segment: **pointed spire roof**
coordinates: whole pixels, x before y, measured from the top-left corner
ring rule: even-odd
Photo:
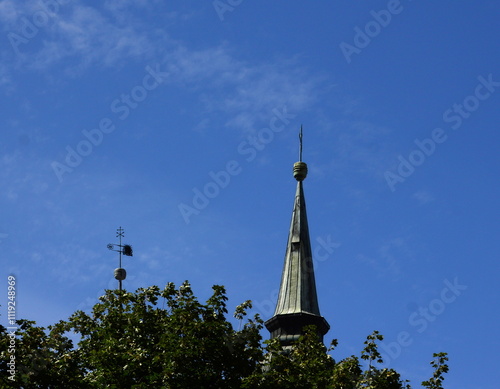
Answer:
[[[294,163],[293,174],[297,182],[296,192],[284,262],[280,289],[274,316],[265,323],[273,338],[279,337],[283,345],[288,345],[299,337],[304,326],[312,324],[317,325],[318,333],[322,336],[328,331],[329,325],[320,314],[316,288],[313,262],[303,185],[303,181],[307,175],[307,166],[302,160],[302,127],[299,135],[300,141],[299,162]]]
[[[297,185],[291,221],[279,295],[274,315],[300,313],[304,312],[316,315],[320,315],[316,289],[314,270],[304,194],[302,180],[298,180]]]

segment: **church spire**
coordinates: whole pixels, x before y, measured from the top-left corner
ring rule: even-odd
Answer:
[[[294,177],[297,181],[297,185],[291,223],[285,257],[280,289],[277,304],[273,317],[264,323],[271,334],[271,338],[278,338],[283,346],[288,346],[299,338],[302,333],[303,326],[316,325],[321,338],[327,333],[330,327],[326,320],[320,314],[316,289],[312,255],[303,187],[303,181],[307,175],[307,165],[302,160],[302,126],[299,135],[300,142],[299,155],[299,162],[294,163],[293,172]]]

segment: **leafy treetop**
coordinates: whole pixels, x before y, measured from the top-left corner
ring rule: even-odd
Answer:
[[[178,288],[170,282],[163,290],[156,286],[138,289],[135,293],[108,289],[89,314],[78,310],[68,319],[45,328],[37,326],[34,321],[18,320],[15,343],[15,375],[8,373],[10,367],[9,336],[6,328],[0,325],[0,388],[183,388],[254,388],[407,389],[411,387],[395,370],[376,367],[384,362],[376,344],[384,338],[376,331],[367,337],[360,358],[369,364],[364,370],[358,357],[351,356],[337,362],[327,353],[335,348],[337,341],[333,340],[328,350],[320,340],[314,327],[305,328],[304,333],[291,349],[284,350],[276,339],[263,341],[260,333],[263,328],[263,322],[257,313],[253,318],[247,318],[248,310],[252,308],[251,302],[247,301],[237,307],[234,316],[244,325],[237,331],[227,319],[226,293],[223,286],[214,285],[212,296],[204,303],[199,302],[187,281]],[[439,353],[431,363],[434,370],[432,377],[421,384],[428,389],[442,389],[443,376],[448,370],[446,353]],[[73,342],[75,336],[79,338],[76,348]]]

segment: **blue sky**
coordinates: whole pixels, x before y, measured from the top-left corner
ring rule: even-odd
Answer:
[[[451,370],[446,380],[447,388],[494,389],[500,378],[497,367],[499,212],[498,108],[500,103],[499,2],[401,0],[348,2],[178,1],[24,1],[0,0],[0,126],[0,262],[6,291],[8,274],[17,277],[18,316],[49,325],[79,309],[89,310],[106,288],[117,287],[113,275],[118,257],[105,246],[116,241],[116,228],[125,228],[125,242],[134,245],[134,257],[124,259],[126,289],[189,280],[200,299],[208,298],[212,284],[226,285],[231,309],[248,298],[265,320],[272,315],[281,273],[295,189],[292,166],[298,157],[298,130],[304,125],[304,159],[310,171],[304,183],[321,312],[332,326],[324,341],[338,338],[337,360],[360,352],[366,335],[377,329],[386,336],[383,351],[388,363],[415,384],[429,377],[432,352],[449,352]],[[0,319],[5,324],[7,296],[5,292]]]

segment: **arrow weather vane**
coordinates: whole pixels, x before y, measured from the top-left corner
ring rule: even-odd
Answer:
[[[115,251],[119,253],[119,266],[114,272],[115,277],[119,282],[119,290],[122,291],[122,282],[126,277],[126,270],[122,266],[122,254],[126,256],[133,256],[133,251],[131,246],[127,244],[122,245],[122,239],[124,236],[124,229],[120,226],[117,230],[116,237],[120,238],[119,239],[119,244],[108,244],[107,247],[110,250]],[[118,249],[115,248],[118,247]]]

